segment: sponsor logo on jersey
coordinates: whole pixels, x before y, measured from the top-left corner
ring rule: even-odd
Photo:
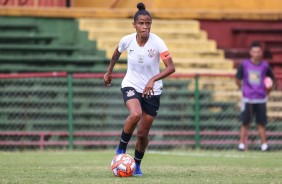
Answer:
[[[154,57],[156,53],[155,50],[151,49],[149,50],[148,51],[148,57],[153,58]]]
[[[139,63],[143,63],[144,61],[144,55],[138,55],[138,61]]]
[[[131,97],[135,95],[135,94],[134,90],[130,90],[125,93],[127,93],[127,97]]]

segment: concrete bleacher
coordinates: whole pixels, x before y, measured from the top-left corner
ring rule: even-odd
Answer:
[[[232,75],[235,73],[234,64],[231,60],[226,59],[223,50],[217,49],[217,45],[216,41],[208,39],[207,32],[200,29],[200,22],[195,20],[168,20],[154,19],[152,25],[151,31],[163,38],[169,49],[171,51],[176,68],[176,73],[197,74],[203,74],[207,73],[212,74],[225,74]],[[117,46],[121,38],[127,34],[135,32],[135,30],[132,25],[132,19],[117,19],[110,18],[106,19],[79,19],[80,30],[89,32],[89,40],[97,40],[97,46],[98,48],[106,51],[107,58],[111,58],[113,51]],[[200,88],[206,90],[209,88],[203,88],[207,81],[211,90],[212,89],[219,88],[227,91],[232,90],[237,90],[233,80],[230,86],[230,79],[227,83],[225,79],[220,78],[216,80],[200,80]],[[116,68],[121,69],[126,68],[126,63],[122,62],[118,62],[115,66]],[[121,57],[124,61],[127,58],[126,53],[123,53]],[[218,81],[222,81],[221,85],[217,85]],[[161,67],[164,68],[164,65],[161,61]]]
[[[282,26],[274,24],[267,27],[264,27],[266,26],[262,24],[255,26],[255,25],[247,27],[233,27],[231,28],[233,43],[233,47],[226,50],[227,52],[227,57],[229,58],[240,59],[248,57],[248,49],[252,42],[256,41],[260,42],[267,53],[265,53],[267,59],[269,59],[271,63],[272,60],[276,61],[280,61],[281,64],[282,62],[281,48],[282,42],[282,36],[281,34],[282,30]],[[281,67],[277,65],[274,64],[271,66],[276,67]]]
[[[239,20],[235,19],[229,20],[220,20],[216,21],[206,20],[201,20],[201,27],[209,34],[211,39],[217,40],[218,47],[224,50],[225,57],[233,61],[235,69],[244,59],[249,58],[249,47],[253,41],[258,41],[262,44],[264,51],[264,59],[268,61],[274,72],[277,77],[278,85],[275,89],[281,90],[282,86],[281,74],[282,72],[282,52],[281,48],[282,44],[282,37],[281,35],[282,27],[279,20],[273,18],[272,20],[267,20],[256,18],[258,19],[252,20],[248,19],[244,20]]]
[[[95,41],[88,41],[87,32],[79,31],[77,23],[74,19],[63,19],[41,18],[19,17],[0,17],[0,54],[0,72],[21,72],[44,71],[57,71],[80,72],[104,72],[109,62],[105,55],[105,51],[97,49]]]
[[[200,29],[199,22],[194,20],[164,20],[154,19],[152,25],[151,32],[156,34],[163,38],[172,54],[175,64],[177,73],[199,73],[206,72],[207,67],[212,72],[213,69],[220,73],[234,73],[233,63],[224,58],[224,51],[217,49],[215,41],[207,39],[207,33]],[[89,32],[89,40],[97,40],[97,47],[106,51],[107,58],[111,58],[113,51],[118,44],[120,39],[127,34],[135,32],[135,30],[132,25],[132,19],[80,19],[79,21],[80,29]],[[117,64],[117,68],[126,68],[125,64]],[[121,59],[126,59],[126,53],[122,53]],[[164,67],[163,63],[161,67]]]

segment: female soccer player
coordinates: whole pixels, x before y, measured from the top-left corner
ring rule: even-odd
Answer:
[[[175,72],[174,63],[166,45],[162,39],[156,35],[150,32],[152,22],[152,18],[148,11],[146,11],[144,3],[138,3],[137,6],[138,10],[134,17],[133,27],[136,29],[136,33],[128,35],[122,38],[114,52],[111,59],[107,72],[104,76],[104,80],[105,86],[110,86],[112,79],[111,75],[115,64],[123,51],[127,51],[128,55],[127,61],[128,65],[127,72],[121,84],[121,89],[126,107],[129,111],[129,115],[125,120],[123,129],[119,145],[116,150],[116,154],[126,153],[127,144],[130,140],[136,126],[138,126],[137,133],[137,142],[136,144],[134,158],[136,162],[136,168],[134,176],[143,176],[140,165],[142,159],[149,141],[148,140],[149,131],[159,108],[160,102],[160,96],[162,92],[162,79]],[[163,71],[160,72],[159,63],[161,57],[166,67]]]

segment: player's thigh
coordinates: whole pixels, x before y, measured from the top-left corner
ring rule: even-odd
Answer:
[[[252,119],[253,111],[253,104],[242,102],[241,111],[241,117],[240,117],[242,124],[246,125],[250,123]]]
[[[142,114],[142,110],[141,105],[139,99],[135,98],[134,98],[127,100],[125,104],[126,104],[126,106],[130,113],[131,114],[139,116],[143,115]]]
[[[256,122],[258,124],[266,125],[267,123],[267,110],[266,103],[258,103],[260,104],[255,104]]]
[[[140,101],[141,97],[141,96],[134,88],[130,87],[126,87],[121,89],[123,95],[123,99],[126,106],[130,113],[131,114],[140,115],[141,117],[142,113],[142,109]]]

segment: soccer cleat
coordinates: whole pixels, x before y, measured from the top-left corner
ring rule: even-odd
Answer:
[[[267,151],[268,149],[268,145],[265,143],[261,145],[261,151]]]
[[[135,176],[139,177],[143,176],[142,170],[141,169],[140,164],[136,164],[136,168],[133,174],[133,176]]]
[[[242,143],[241,142],[238,146],[238,148],[240,151],[244,151],[245,149],[245,145]]]
[[[119,147],[117,147],[116,150],[116,155],[123,154],[125,153],[125,150],[119,149]]]

